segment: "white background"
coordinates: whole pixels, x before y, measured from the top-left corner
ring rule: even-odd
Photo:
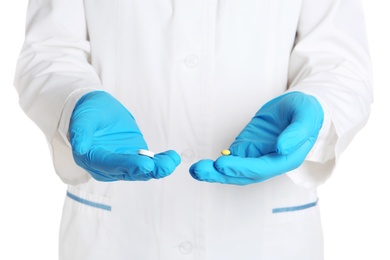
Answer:
[[[384,5],[388,0],[363,0],[366,16],[368,33],[374,70],[375,101],[369,123],[357,136],[344,154],[331,179],[319,189],[325,240],[326,260],[365,259],[375,260],[390,259],[390,201],[390,155],[389,126],[390,98],[385,90],[389,87],[390,71],[390,8]],[[57,259],[58,235],[62,206],[66,188],[53,171],[49,153],[44,137],[38,129],[24,114],[19,108],[16,92],[13,87],[13,78],[16,61],[23,41],[25,14],[28,0],[0,0],[0,121],[1,154],[0,193],[0,259]]]

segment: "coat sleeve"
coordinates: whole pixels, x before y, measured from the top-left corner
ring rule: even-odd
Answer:
[[[364,19],[360,0],[303,0],[295,44],[291,54],[289,76],[289,91],[301,91],[314,96],[319,100],[325,111],[325,121],[318,140],[301,168],[287,174],[295,181],[305,186],[316,186],[324,182],[330,175],[340,155],[360,129],[366,124],[370,113],[370,108],[373,98],[371,83],[372,81],[370,60],[365,30]]]
[[[83,0],[29,0],[27,12],[25,41],[17,65],[14,84],[19,96],[19,103],[24,112],[35,122],[45,135],[50,147],[56,171],[63,181],[70,184],[82,183],[90,179],[89,175],[76,165],[73,160],[69,143],[66,136],[69,118],[61,123],[61,117],[64,113],[68,116],[71,112],[77,99],[83,94],[94,89],[102,89],[100,80],[90,63],[90,50]],[[60,128],[64,129],[61,134]]]

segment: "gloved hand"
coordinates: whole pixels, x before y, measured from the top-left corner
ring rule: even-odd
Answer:
[[[214,182],[226,184],[245,185],[260,182],[292,170],[300,166],[312,148],[317,138],[323,122],[324,114],[321,106],[317,100],[313,97],[300,92],[291,92],[278,97],[265,104],[237,137],[230,147],[231,155],[219,157],[215,162],[211,160],[202,160],[191,166],[190,173],[193,178],[201,181]]]
[[[145,141],[133,117],[127,109],[117,100],[108,93],[101,91],[95,91],[86,94],[80,98],[75,107],[72,115],[69,129],[70,139],[74,159],[76,163],[90,173],[93,178],[99,181],[136,180],[140,180],[144,181],[153,178],[157,179],[167,176],[173,172],[180,162],[180,156],[174,151],[168,151],[157,154],[152,158],[142,155],[138,155],[138,149],[148,149]]]

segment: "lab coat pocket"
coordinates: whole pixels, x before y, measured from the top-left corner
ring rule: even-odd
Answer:
[[[109,198],[77,189],[77,187],[69,186],[66,196],[63,211],[60,233],[60,260],[71,260],[76,259],[91,260],[89,259],[98,260],[109,259],[110,255],[111,246],[110,242],[111,238],[110,230],[112,218],[111,207]]]
[[[273,221],[278,222],[293,222],[303,220],[307,218],[315,218],[319,217],[318,210],[318,199],[311,198],[313,199],[298,203],[300,202],[291,203],[291,201],[288,203],[275,205],[272,209],[272,215]]]
[[[266,252],[265,250],[266,259],[317,260],[323,260],[323,238],[319,212],[318,199],[311,197],[297,199],[286,199],[275,202],[268,216],[270,217],[269,225],[265,228],[265,234],[267,238],[265,244]],[[283,248],[283,250],[278,249]]]

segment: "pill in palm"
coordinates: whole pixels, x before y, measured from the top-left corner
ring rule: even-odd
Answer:
[[[154,158],[154,153],[148,150],[140,149],[139,148],[138,154],[141,155],[147,156],[151,158]]]
[[[222,155],[227,156],[231,154],[230,150],[226,149],[222,150],[221,153]]]

